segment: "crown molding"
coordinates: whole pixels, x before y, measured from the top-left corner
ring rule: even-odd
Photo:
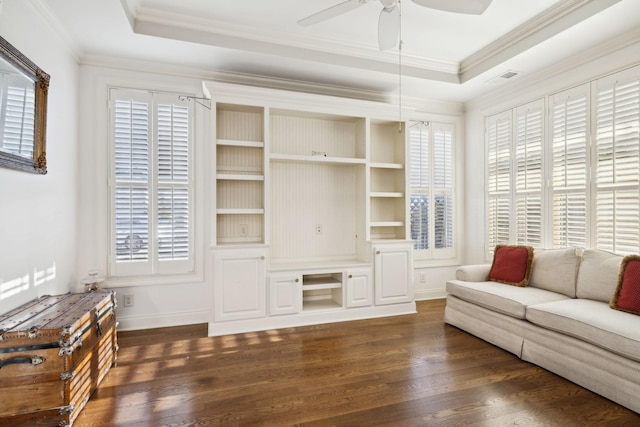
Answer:
[[[463,83],[503,63],[507,60],[550,38],[621,1],[622,0],[562,0],[492,43],[474,53],[462,61],[460,65],[460,81]]]
[[[214,81],[220,83],[279,90],[320,95],[386,104],[395,112],[398,108],[397,94],[306,81],[286,79],[252,74],[216,70],[134,59],[127,59],[105,56],[84,56],[80,64],[84,66],[106,68],[128,72],[140,72],[148,75],[152,69],[154,74],[176,78],[182,78],[203,81]],[[464,104],[460,102],[444,101],[440,100],[403,96],[402,103],[408,114],[415,112],[422,113],[436,112],[443,115],[458,116],[464,111]]]
[[[132,28],[135,33],[173,39],[219,47],[243,50],[258,53],[338,65],[390,74],[397,75],[399,57],[397,52],[382,52],[371,47],[349,43],[338,43],[325,39],[302,37],[291,38],[289,34],[278,31],[262,31],[256,34],[255,29],[197,16],[141,7],[135,11]],[[402,74],[406,76],[458,84],[459,64],[446,61],[423,58],[414,55],[402,54]],[[130,14],[131,0],[120,0],[126,3]]]
[[[623,34],[622,34],[583,52],[536,73],[506,84],[499,89],[469,101],[465,105],[467,110],[499,110],[506,101],[511,107],[516,102],[523,105],[528,100],[519,100],[523,94],[531,94],[535,97],[544,96],[550,93],[563,90],[601,77],[628,67],[639,65],[640,61],[637,55],[629,55],[628,51],[637,51],[640,47],[640,28]],[[585,69],[590,64],[597,66],[597,70]],[[557,87],[551,87],[555,82],[560,82]],[[571,76],[572,80],[568,81],[564,76]]]

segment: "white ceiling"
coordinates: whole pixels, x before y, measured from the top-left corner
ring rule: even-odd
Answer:
[[[481,16],[450,13],[422,7],[409,0],[402,0],[402,56],[396,48],[381,53],[377,46],[377,23],[382,4],[376,0],[371,0],[352,11],[309,27],[301,27],[296,21],[345,0],[35,0],[41,8],[54,17],[59,29],[71,43],[81,61],[90,62],[105,58],[160,62],[235,75],[254,75],[316,84],[320,91],[335,87],[356,89],[388,98],[396,97],[400,88],[399,70],[402,70],[402,97],[463,102],[494,89],[487,81],[509,70],[521,73],[514,80],[540,71],[574,54],[595,46],[629,31],[636,32],[640,29],[640,0],[495,0]]]

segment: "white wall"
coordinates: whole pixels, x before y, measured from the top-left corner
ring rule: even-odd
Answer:
[[[575,57],[568,59],[552,68],[502,87],[487,95],[473,100],[467,103],[467,111],[465,116],[467,136],[465,142],[465,209],[466,213],[463,263],[468,264],[476,264],[490,262],[485,251],[486,210],[484,193],[485,163],[485,153],[484,138],[485,134],[484,121],[485,117],[578,85],[640,63],[640,30],[635,30]]]
[[[58,294],[67,292],[76,283],[77,133],[77,86],[78,68],[72,52],[49,24],[45,13],[28,1],[4,1],[0,15],[0,35],[51,76],[48,98],[48,118],[46,139],[48,174],[40,175],[0,168],[0,313],[10,310],[33,298],[46,294]]]
[[[444,267],[414,268],[413,277],[413,281],[415,296],[415,300],[424,300],[445,298],[446,294],[446,283],[448,280],[455,279],[455,273],[457,266],[448,266]]]

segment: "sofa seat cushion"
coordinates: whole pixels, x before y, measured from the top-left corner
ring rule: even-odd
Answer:
[[[526,319],[532,323],[544,328],[556,331],[579,339],[633,360],[640,362],[640,316],[611,309],[607,303],[592,300],[580,299],[569,299],[528,306],[526,313]]]
[[[468,302],[474,303],[491,310],[519,319],[525,319],[526,306],[553,301],[569,299],[567,296],[542,289],[529,287],[522,287],[512,286],[490,281],[480,282],[468,282],[457,280],[451,280],[447,282],[446,288],[447,294],[453,295]]]

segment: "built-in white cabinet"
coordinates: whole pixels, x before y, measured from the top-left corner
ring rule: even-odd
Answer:
[[[277,273],[269,275],[269,315],[295,314],[300,312],[302,308],[302,275],[297,273]]]
[[[212,335],[416,312],[411,287],[411,245],[406,243],[408,232],[406,123],[396,121],[383,104],[309,94],[209,82],[204,86],[212,99],[213,125],[210,164],[216,167],[211,175],[211,249],[214,259],[212,320],[209,331]]]
[[[356,269],[351,269],[346,271],[345,276],[345,289],[346,295],[345,302],[347,307],[362,307],[371,306],[373,303],[373,285],[371,268],[358,268]]]
[[[213,316],[215,321],[226,321],[258,318],[266,316],[266,249],[229,249],[229,250],[216,250],[213,255],[213,278],[214,282],[213,291],[214,302],[213,307]]]
[[[393,304],[409,302],[413,300],[412,274],[412,245],[406,242],[390,243],[381,243],[377,242],[373,244],[374,262],[375,305]]]

